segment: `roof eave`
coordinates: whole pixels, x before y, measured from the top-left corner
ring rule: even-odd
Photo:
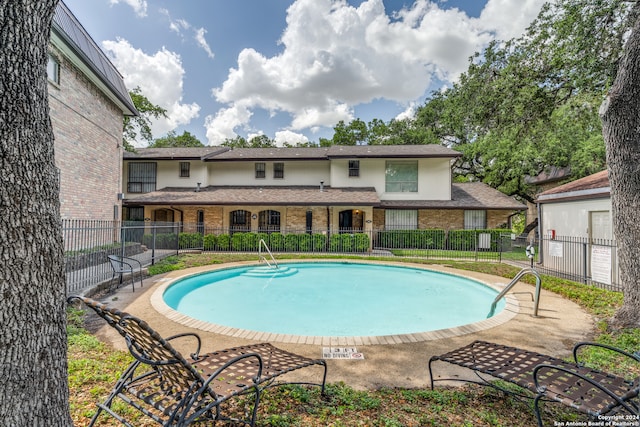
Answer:
[[[52,43],[64,53],[65,53],[70,61],[76,66],[110,99],[120,108],[124,115],[129,116],[138,116],[139,114],[130,97],[125,97],[125,94],[121,94],[119,89],[114,87],[112,83],[97,69],[95,65],[58,24],[55,20],[52,20],[50,38]],[[58,7],[68,8],[61,2]],[[75,22],[75,17],[72,18]]]

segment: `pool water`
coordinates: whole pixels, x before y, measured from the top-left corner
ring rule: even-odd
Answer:
[[[497,291],[477,281],[459,276],[416,268],[354,263],[312,263],[280,264],[279,271],[265,267],[245,267],[213,271],[179,280],[164,291],[163,298],[169,307],[193,318],[220,325],[241,329],[282,334],[314,336],[375,336],[416,333],[456,327],[486,319]],[[506,305],[503,299],[497,306],[495,314],[499,313]]]

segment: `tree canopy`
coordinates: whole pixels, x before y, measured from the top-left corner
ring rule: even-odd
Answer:
[[[631,24],[629,4],[621,0],[561,0],[546,4],[523,37],[505,42],[496,41],[470,59],[469,68],[451,88],[433,94],[417,112],[416,122],[444,144],[464,153],[456,172],[470,180],[480,180],[510,195],[517,195],[526,200],[532,200],[532,193],[525,181],[526,176],[534,176],[551,167],[570,167],[574,179],[602,170],[606,167],[605,150],[597,109],[615,76],[618,59],[622,52],[624,37]]]
[[[159,138],[155,140],[150,144],[149,144],[148,148],[156,148],[179,147],[204,147],[203,143],[188,131],[184,131],[182,135],[176,135],[176,131],[171,131],[164,137]]]
[[[161,117],[167,117],[167,110],[150,102],[146,96],[142,92],[139,86],[129,92],[134,105],[139,113],[137,116],[125,116],[123,124],[123,145],[126,151],[135,151],[133,142],[140,138],[150,143],[154,142],[151,128],[151,118],[157,119]]]

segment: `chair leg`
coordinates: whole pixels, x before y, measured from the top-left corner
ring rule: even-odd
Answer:
[[[534,411],[536,416],[537,422],[538,427],[543,427],[543,424],[540,411],[539,403],[541,399],[543,396],[542,394],[538,394],[534,400]]]
[[[110,281],[109,282],[109,291],[111,291],[111,287],[113,286],[113,282],[116,276],[116,272],[114,271],[112,275],[112,277]],[[116,287],[117,289],[117,286]]]

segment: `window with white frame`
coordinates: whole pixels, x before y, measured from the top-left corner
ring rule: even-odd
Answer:
[[[56,84],[60,84],[60,65],[56,58],[50,54],[48,55],[47,72],[47,76],[50,81]]]
[[[390,193],[405,192],[418,192],[418,161],[387,161],[385,171],[385,191]]]
[[[486,210],[464,210],[464,229],[486,229]]]
[[[408,210],[386,209],[385,212],[385,230],[414,230],[418,228],[418,210]]]

